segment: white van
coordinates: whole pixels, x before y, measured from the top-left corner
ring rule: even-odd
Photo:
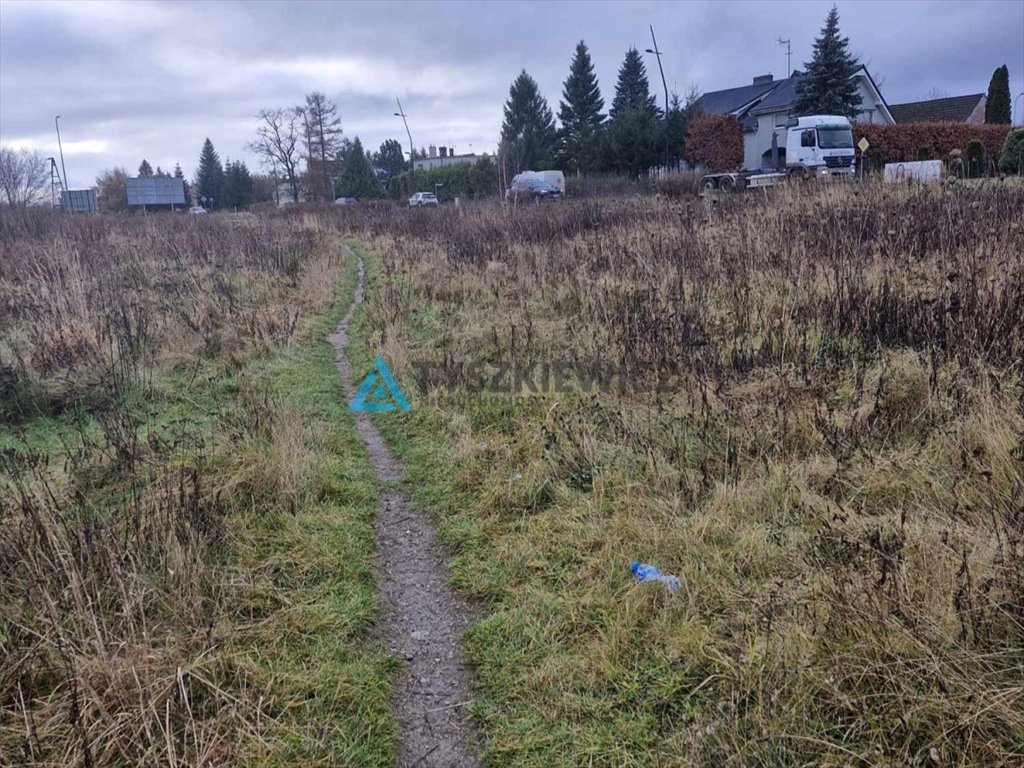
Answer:
[[[517,181],[534,180],[540,180],[549,183],[558,189],[560,193],[565,194],[565,179],[563,171],[553,170],[546,171],[525,171],[518,174],[512,180],[513,186]]]

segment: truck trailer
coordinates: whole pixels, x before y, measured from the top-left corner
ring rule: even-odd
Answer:
[[[855,155],[851,122],[844,116],[816,115],[789,119],[784,142],[778,149],[785,152],[785,166],[776,161],[775,167],[764,169],[745,169],[731,172],[711,173],[702,176],[700,184],[701,193],[742,191],[749,188],[769,187],[791,179],[817,179],[832,180],[852,178],[855,172]]]

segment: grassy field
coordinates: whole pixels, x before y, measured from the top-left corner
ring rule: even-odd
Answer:
[[[479,600],[483,617],[467,638],[480,692],[472,712],[488,739],[488,764],[527,766],[778,765],[1012,765],[1024,760],[1024,255],[1024,194],[1019,187],[948,190],[861,186],[781,191],[769,198],[741,197],[709,207],[694,201],[634,198],[570,201],[562,206],[349,216],[347,227],[364,240],[373,263],[369,303],[359,328],[366,358],[381,352],[414,402],[414,413],[376,419],[409,466],[409,481],[418,502],[435,511],[454,554],[454,582]],[[621,371],[627,386],[587,392],[577,376],[560,392],[488,392],[487,379],[504,365],[533,363]],[[634,558],[654,564],[682,579],[679,594],[634,581],[628,567]]]
[[[245,217],[210,217],[204,220],[161,217],[39,219],[36,231],[6,231],[0,268],[0,669],[0,765],[391,765],[390,677],[395,664],[369,632],[378,610],[372,567],[376,485],[347,413],[326,336],[355,285],[355,261],[345,259],[337,237],[309,217],[263,221]]]
[[[351,298],[357,269],[342,239],[367,261],[367,302],[356,318],[351,361],[357,376],[382,354],[414,406],[412,413],[374,417],[405,465],[415,502],[435,515],[452,555],[452,583],[475,600],[476,620],[466,639],[478,694],[471,706],[491,766],[819,765],[1020,765],[1024,751],[1024,187],[891,188],[869,185],[793,188],[705,203],[691,197],[611,195],[508,209],[486,204],[413,211],[387,207],[303,208],[257,216],[39,217],[0,223],[0,765],[391,765],[394,733],[389,678],[399,668],[376,633],[372,518],[380,493],[349,417],[325,336]],[[650,562],[682,579],[678,594],[632,578],[630,561]]]

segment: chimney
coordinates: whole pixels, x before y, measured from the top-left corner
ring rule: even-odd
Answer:
[[[437,158],[437,149],[435,145],[429,145],[428,150],[428,158]]]
[[[442,159],[447,157],[447,149],[445,146],[441,146],[440,148],[439,146],[439,155]]]
[[[755,76],[753,79],[753,85],[759,85],[768,84],[773,82],[773,74],[765,74],[767,75]]]

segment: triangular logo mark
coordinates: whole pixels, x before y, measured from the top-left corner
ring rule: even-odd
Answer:
[[[349,406],[350,412],[392,412],[397,411],[410,412],[412,408],[391,373],[383,358],[379,356],[375,361],[373,367],[363,380],[358,391]]]

